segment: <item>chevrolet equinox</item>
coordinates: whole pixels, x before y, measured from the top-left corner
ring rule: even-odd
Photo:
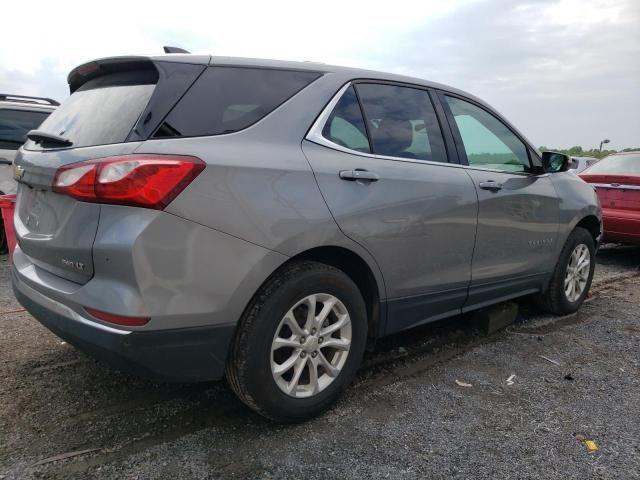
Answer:
[[[262,415],[278,421],[299,421],[321,412],[333,403],[353,379],[364,353],[379,337],[518,297],[533,295],[545,310],[559,315],[577,311],[590,288],[601,229],[601,211],[593,188],[567,171],[568,157],[550,152],[540,154],[515,127],[482,101],[458,89],[410,77],[318,64],[176,54],[156,57],[120,57],[95,60],[75,68],[68,77],[71,96],[34,131],[16,157],[15,178],[19,182],[15,218],[18,245],[12,256],[12,283],[17,298],[42,324],[71,344],[123,370],[169,381],[207,381],[225,377],[240,399]]]

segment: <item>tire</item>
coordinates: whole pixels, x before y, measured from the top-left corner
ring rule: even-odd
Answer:
[[[310,261],[302,261],[287,265],[277,272],[260,288],[243,313],[231,347],[226,366],[227,381],[242,402],[258,413],[274,421],[290,423],[299,422],[318,415],[334,403],[354,378],[365,351],[368,325],[365,304],[357,286],[344,272],[329,265]],[[315,323],[322,315],[324,306],[329,313],[320,324]],[[311,305],[316,303],[315,315],[307,317]],[[306,321],[318,326],[316,330],[309,329]],[[292,360],[296,360],[289,371],[284,369]],[[317,382],[312,381],[312,368],[316,373]],[[318,365],[323,359],[328,369]],[[292,317],[297,321],[298,329],[291,322]],[[347,337],[350,337],[350,345],[346,351]],[[338,328],[330,334],[328,328]],[[331,307],[334,297],[338,302]],[[322,331],[326,335],[321,339]]]
[[[589,291],[593,277],[595,266],[595,242],[590,232],[578,226],[569,236],[563,248],[557,263],[547,290],[536,298],[538,306],[544,311],[558,315],[566,315],[576,312],[580,307]],[[585,275],[584,280],[584,285],[580,282],[573,281],[575,289],[570,295],[565,289],[565,281],[572,282],[567,280],[568,270],[572,261],[572,256],[580,248],[589,254],[589,263],[588,274],[585,267],[582,271]],[[577,295],[578,285],[581,291]],[[577,273],[574,278],[581,277]]]

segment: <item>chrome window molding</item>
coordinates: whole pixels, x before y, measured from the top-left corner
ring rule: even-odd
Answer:
[[[609,184],[605,183],[592,183],[594,184],[590,184],[595,188],[613,189],[632,190],[640,190],[640,185],[630,185],[614,183]]]
[[[352,86],[354,82],[348,82],[338,91],[326,106],[313,124],[305,138],[312,142],[329,148],[350,154],[364,157],[412,163],[441,165],[452,166],[461,166],[453,163],[428,160],[412,159],[403,157],[399,157],[379,155],[355,150],[337,144],[329,140],[322,135],[323,130],[326,123],[333,110],[338,102],[347,90]]]
[[[456,163],[427,160],[413,159],[402,157],[387,156],[354,150],[337,144],[329,140],[322,135],[324,127],[337,103],[345,93],[354,83],[351,81],[344,85],[332,98],[322,111],[313,124],[305,138],[305,139],[322,146],[346,153],[363,157],[419,164],[427,164],[492,172],[501,173],[505,173],[524,176],[530,176],[533,174],[526,172],[509,172],[502,170],[484,168],[471,165],[464,165]]]

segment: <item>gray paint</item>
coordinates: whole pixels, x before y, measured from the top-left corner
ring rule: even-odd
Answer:
[[[236,323],[259,286],[288,259],[316,247],[337,246],[352,251],[364,260],[375,277],[383,307],[388,306],[387,333],[544,288],[568,234],[580,220],[591,215],[600,220],[600,210],[593,189],[574,175],[566,173],[539,176],[498,173],[462,165],[375,157],[304,140],[315,120],[341,87],[353,79],[366,78],[401,82],[464,93],[448,87],[406,77],[314,64],[212,57],[211,65],[255,65],[323,71],[323,76],[253,126],[236,133],[211,137],[163,139],[90,148],[21,152],[16,162],[28,169],[24,180],[37,190],[47,190],[57,166],[81,160],[134,152],[195,155],[208,164],[203,173],[162,212],[121,206],[83,204],[48,192],[42,193],[42,206],[51,212],[38,229],[28,226],[27,187],[21,187],[16,223],[20,244],[14,256],[14,288],[30,288],[84,316],[83,305],[121,315],[152,317],[147,327],[117,329],[149,331]],[[375,184],[340,180],[338,171],[364,168],[381,175]],[[64,255],[86,262],[93,270],[80,273],[61,270],[59,262]],[[493,179],[502,182],[505,188],[495,193],[477,188],[479,182]],[[158,57],[186,61],[189,56]]]

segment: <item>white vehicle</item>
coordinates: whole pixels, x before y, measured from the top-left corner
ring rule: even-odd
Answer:
[[[569,172],[576,174],[580,173],[587,168],[598,162],[598,159],[593,157],[570,157],[569,168]]]
[[[59,103],[53,99],[16,95],[0,94],[0,195],[15,193],[17,184],[13,178],[13,160],[19,148],[26,140],[26,133],[38,127],[50,113],[56,109]],[[0,217],[0,253],[4,253],[6,246],[4,227]]]

